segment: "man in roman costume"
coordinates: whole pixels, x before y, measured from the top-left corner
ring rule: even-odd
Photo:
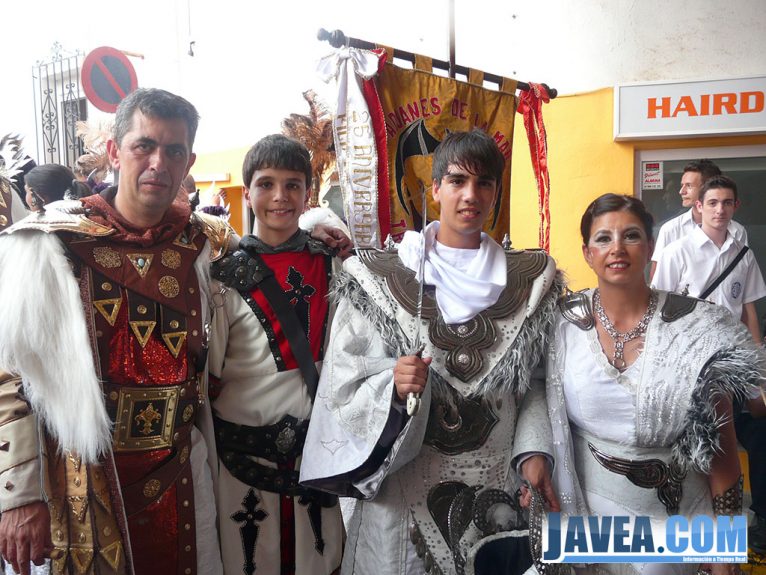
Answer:
[[[338,303],[303,456],[301,480],[304,484],[360,500],[346,519],[348,538],[341,573],[472,573],[472,557],[482,537],[504,530],[517,502],[512,497],[520,482],[515,469],[545,496],[551,510],[559,507],[549,482],[549,424],[545,412],[539,371],[547,330],[561,286],[553,260],[543,252],[504,249],[480,230],[498,199],[504,161],[495,143],[485,132],[478,131],[449,133],[434,154],[432,195],[440,210],[440,220],[427,226],[423,235],[408,231],[398,249],[366,250],[347,260],[336,289]],[[404,403],[409,394],[422,394],[418,411],[409,416]],[[418,304],[420,279],[425,283],[420,314]]]
[[[8,374],[0,387],[0,509],[0,552],[18,572],[29,573],[30,561],[39,564],[49,555],[53,573],[102,574],[221,574],[215,523],[212,479],[201,429],[211,425],[206,386],[206,328],[209,316],[208,267],[226,251],[231,230],[222,220],[191,212],[188,205],[172,202],[196,157],[192,150],[198,119],[196,109],[183,98],[158,89],[138,89],[123,100],[117,111],[113,138],[106,144],[112,167],[120,172],[117,186],[78,201],[63,200],[15,224],[0,237],[0,368]]]

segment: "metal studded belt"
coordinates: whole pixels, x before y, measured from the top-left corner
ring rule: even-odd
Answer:
[[[169,448],[175,445],[189,433],[197,408],[199,392],[198,379],[194,377],[177,386],[143,386],[129,387],[104,382],[107,410],[115,425],[113,435],[115,452],[140,451]]]
[[[300,420],[291,416],[285,416],[278,423],[257,427],[235,424],[214,416],[215,429],[217,448],[222,451],[229,451],[263,458],[276,463],[286,463],[296,458],[301,454],[305,440],[309,420]]]
[[[316,503],[322,507],[333,507],[337,501],[337,496],[298,485],[299,472],[294,470],[282,470],[265,466],[254,461],[245,455],[233,452],[219,451],[219,456],[227,469],[236,479],[259,490],[297,497],[301,497],[301,503]]]
[[[263,458],[273,462],[285,464],[294,462],[302,451],[308,424],[308,420],[299,420],[291,416],[286,416],[279,422],[268,426],[255,427],[236,424],[214,417],[217,449],[222,462],[233,476],[243,483],[261,490],[315,500],[322,506],[332,506],[336,500],[335,496],[318,492],[298,485],[299,472],[291,469],[280,469],[264,465],[253,460],[253,456]]]

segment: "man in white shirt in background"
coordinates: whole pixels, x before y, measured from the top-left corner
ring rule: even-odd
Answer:
[[[695,205],[699,197],[700,189],[705,182],[712,177],[721,175],[721,171],[715,163],[707,159],[703,159],[690,162],[684,166],[679,193],[681,197],[682,206],[689,209],[685,212],[669,220],[662,225],[658,233],[652,258],[650,273],[650,281],[655,273],[657,264],[664,249],[673,242],[689,234],[693,229],[701,224],[701,214]],[[729,232],[746,246],[748,244],[747,233],[744,227],[732,219],[729,225]]]
[[[693,228],[689,234],[669,246],[661,253],[651,287],[673,291],[685,291],[695,297],[700,296],[738,256],[745,244],[732,233],[731,220],[738,203],[736,182],[725,176],[713,176],[702,185],[696,205],[701,215],[701,226]],[[735,417],[735,427],[738,440],[748,452],[752,500],[751,508],[755,515],[755,521],[748,531],[749,547],[758,553],[766,553],[766,420],[763,416],[765,399],[757,397],[748,402],[749,413],[746,409]],[[725,307],[746,324],[756,342],[761,342],[761,334],[755,308],[755,301],[766,295],[766,285],[752,251],[748,250],[724,280],[705,298]]]
[[[705,182],[700,190],[696,206],[701,215],[701,226],[694,226],[689,233],[663,250],[658,259],[656,271],[651,283],[652,287],[669,291],[685,292],[694,297],[700,297],[704,292],[734,260],[746,244],[731,231],[732,216],[738,205],[737,186],[733,180],[725,176],[714,176]],[[766,284],[753,254],[748,250],[734,268],[718,286],[705,298],[725,307],[746,324],[756,342],[760,342],[761,336],[754,302],[766,295]]]

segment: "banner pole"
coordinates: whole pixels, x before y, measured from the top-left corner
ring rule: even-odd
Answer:
[[[454,79],[456,74],[456,54],[455,31],[455,0],[449,0],[449,65],[448,74],[450,78]]]
[[[340,30],[335,30],[330,32],[323,28],[320,28],[317,34],[318,41],[326,41],[332,46],[336,48],[346,45],[357,48],[371,50],[377,47],[375,43],[358,38],[348,37]],[[415,57],[414,53],[394,48],[393,53],[394,58],[408,61],[414,63]],[[486,72],[484,72],[484,80],[501,86],[504,80],[502,76]],[[448,61],[441,60],[433,58],[432,61],[432,66],[441,70],[449,71],[450,65]],[[469,69],[463,65],[454,64],[454,69],[456,74],[460,74],[467,77]],[[540,84],[546,88],[550,99],[557,97],[557,90],[544,83]],[[522,81],[517,81],[517,89],[521,91],[526,91],[530,90],[530,84]]]

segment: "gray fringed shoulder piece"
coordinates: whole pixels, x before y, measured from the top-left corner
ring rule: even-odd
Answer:
[[[530,385],[532,373],[542,360],[547,349],[549,335],[558,301],[565,288],[566,283],[562,273],[557,270],[552,284],[531,316],[525,320],[514,342],[494,368],[481,382],[473,394],[478,395],[499,393],[506,394],[526,393]]]
[[[684,426],[685,431],[672,447],[674,460],[706,474],[710,471],[712,460],[715,454],[720,451],[720,438],[719,427],[725,422],[716,417],[715,400],[718,395],[731,397],[733,401],[746,399],[750,389],[762,380],[763,359],[758,350],[738,347],[719,351],[711,357],[701,371],[692,394],[689,409],[685,417]]]
[[[333,284],[330,290],[330,299],[336,301],[340,299],[347,299],[352,306],[369,321],[382,337],[393,357],[405,356],[408,343],[403,341],[401,330],[393,317],[386,314],[372,299],[353,276],[345,271],[341,271],[333,276]]]
[[[479,384],[472,396],[488,394],[524,393],[529,388],[532,373],[541,361],[547,347],[549,334],[558,300],[564,289],[565,281],[562,274],[557,271],[552,284],[531,316],[525,320],[513,344],[490,372]],[[407,343],[403,341],[401,331],[395,319],[382,311],[352,275],[345,271],[336,275],[332,290],[331,297],[347,299],[353,307],[369,320],[388,345],[391,353],[395,356],[406,356]]]

